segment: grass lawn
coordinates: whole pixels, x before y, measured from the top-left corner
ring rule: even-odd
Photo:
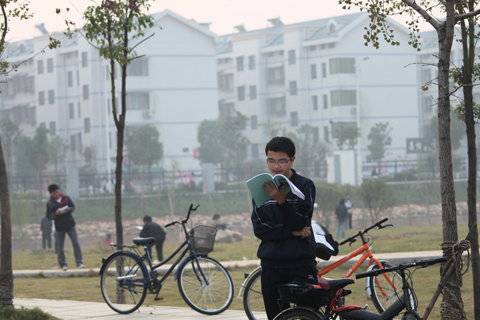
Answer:
[[[104,302],[100,289],[100,279],[97,275],[88,277],[28,278],[15,278],[14,283],[14,292],[16,298],[42,298],[100,302]],[[435,291],[439,281],[439,267],[434,266],[418,270],[413,277],[415,290],[418,300],[418,309],[421,316],[424,311]],[[153,301],[154,295],[147,295],[144,306],[166,306],[187,307],[180,295],[176,283],[171,275],[164,283],[160,296],[164,297],[164,301]],[[348,304],[364,306],[369,303],[369,311],[376,312],[372,301],[366,299],[364,288],[364,281],[359,280],[355,284],[348,286],[353,292],[347,299]],[[243,310],[243,300],[236,297],[243,281],[243,274],[252,270],[237,268],[229,271],[235,286],[234,298],[230,310]],[[464,276],[464,284],[462,292],[467,318],[473,318],[472,276],[470,272]],[[440,319],[440,312],[439,307],[441,301],[438,301],[429,319]],[[328,274],[332,278],[338,278],[346,272],[346,268],[341,268]],[[42,288],[42,292],[39,296],[38,288]]]
[[[31,278],[15,278],[14,283],[15,298],[43,298],[103,302],[100,290],[100,278],[94,274],[89,276],[48,278],[35,277]],[[387,228],[379,230],[371,230],[369,234],[373,236],[374,240],[372,252],[377,253],[434,250],[439,250],[442,239],[442,225],[433,226],[411,226]],[[256,259],[256,251],[260,240],[253,237],[244,237],[243,242],[231,243],[215,243],[215,250],[209,255],[218,261],[230,261],[241,260],[245,257],[250,260]],[[414,274],[413,280],[419,303],[419,310],[422,315],[439,282],[439,271],[437,266],[421,269]],[[49,269],[57,266],[55,253],[51,250],[37,250],[33,251],[16,253],[13,256],[13,266],[14,270],[31,269]],[[148,295],[144,304],[152,306],[172,306],[187,307],[179,293],[176,283],[171,276],[164,284],[160,295],[166,298],[162,301],[154,301],[152,295]],[[102,246],[82,248],[84,259],[84,264],[89,268],[99,268],[101,264],[101,259],[111,253],[111,248]],[[370,304],[369,311],[376,311],[372,301],[366,299],[364,289],[364,281],[359,280],[349,288],[354,292],[348,298],[349,304],[361,305]],[[243,280],[243,273],[252,271],[254,267],[247,269],[237,268],[229,271],[235,286],[234,300],[230,308],[234,310],[243,310],[243,301],[236,298]],[[463,299],[468,318],[473,318],[473,308],[472,277],[470,271],[464,276],[463,293]],[[165,255],[171,252],[178,246],[178,242],[170,240],[165,242],[164,251]],[[341,267],[327,274],[329,278],[340,278],[346,271],[345,267]],[[344,255],[356,249],[361,243],[358,242],[351,246],[346,245],[342,246],[339,254]],[[71,248],[67,247],[67,261],[70,267],[74,267],[74,259]],[[438,301],[430,319],[440,319],[439,312],[440,301]],[[461,225],[459,229],[459,237],[464,238],[467,233],[467,226]],[[359,230],[347,230],[347,237],[355,234]],[[359,269],[358,272],[366,271],[365,267]],[[37,288],[42,288],[41,295]]]

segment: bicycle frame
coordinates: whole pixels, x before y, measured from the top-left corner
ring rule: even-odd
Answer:
[[[372,264],[372,260],[381,269],[383,269],[383,266],[379,260],[373,256],[369,245],[364,241],[362,235],[363,245],[336,262],[331,264],[324,268],[318,271],[318,278],[326,274],[341,265],[355,257],[363,252],[364,252],[360,259],[356,262],[353,265],[341,278],[348,278],[369,258],[369,268]],[[389,284],[397,291],[397,288],[390,277],[384,272],[383,275]],[[382,294],[385,298],[387,295],[384,291],[379,284],[378,280],[376,280]]]
[[[132,283],[140,283],[144,286],[146,286],[152,278],[157,280],[160,287],[163,282],[172,272],[176,267],[191,256],[195,257],[196,265],[198,266],[193,265],[193,269],[196,276],[199,282],[209,285],[208,279],[207,279],[200,266],[197,253],[194,250],[190,240],[190,236],[186,230],[185,223],[182,223],[182,225],[186,238],[184,242],[166,259],[160,263],[156,265],[152,266],[152,262],[149,251],[146,245],[144,246],[145,254],[137,259],[137,264],[132,267],[129,272],[136,268],[136,265],[140,263],[145,263],[142,261],[147,260],[148,264],[150,270],[148,278],[137,279],[129,281]],[[177,259],[166,272],[160,280],[155,277],[152,277],[152,272],[168,262],[183,249],[184,247],[185,249]],[[178,277],[178,269],[174,276],[176,281]],[[155,299],[157,299],[160,292],[159,290]],[[186,257],[187,252],[190,252],[190,255]],[[198,273],[202,274],[200,277]]]

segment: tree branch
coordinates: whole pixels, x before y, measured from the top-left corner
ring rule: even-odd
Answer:
[[[145,38],[141,41],[131,48],[131,50],[133,50],[142,43],[155,35],[155,33],[154,33],[149,36]]]
[[[457,15],[455,17],[455,22],[456,22],[473,17],[474,17],[480,14],[480,9],[477,9],[477,10],[463,14]]]
[[[440,26],[440,23],[434,18],[425,10],[416,3],[415,0],[402,0],[402,2],[409,6],[419,13],[423,18],[437,30],[439,30]]]

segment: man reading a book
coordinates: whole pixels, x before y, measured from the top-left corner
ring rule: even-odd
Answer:
[[[261,260],[262,271],[261,280],[262,294],[268,319],[272,319],[282,311],[277,302],[279,295],[276,285],[296,281],[318,284],[315,256],[315,243],[314,236],[311,230],[311,222],[316,192],[314,184],[310,179],[299,175],[291,168],[295,160],[295,146],[291,139],[284,137],[274,137],[265,147],[267,165],[270,172],[274,175],[281,174],[288,178],[305,196],[305,201],[291,192],[286,193],[287,183],[282,184],[278,189],[272,181],[263,184],[263,188],[271,198],[258,207],[253,200],[253,209],[251,217],[255,236],[261,240],[258,250],[257,255]]]
[[[64,246],[65,235],[68,234],[71,240],[74,251],[75,260],[77,267],[84,268],[82,261],[82,254],[78,239],[77,233],[75,227],[75,221],[72,215],[75,207],[71,198],[61,193],[57,184],[48,185],[48,190],[51,196],[46,206],[46,216],[49,220],[53,220],[55,224],[55,228],[57,243],[57,256],[58,262],[61,268],[66,271],[68,267],[65,257]]]

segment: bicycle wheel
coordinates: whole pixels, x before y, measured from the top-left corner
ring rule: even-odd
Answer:
[[[382,313],[391,305],[398,299],[398,297],[403,295],[402,288],[402,280],[400,274],[396,272],[388,272],[380,275],[369,278],[369,282],[370,286],[372,300],[378,312]],[[409,295],[411,300],[410,303],[413,309],[416,310],[416,303],[412,292],[409,288]],[[390,278],[395,287],[395,288],[391,286],[386,277],[387,275]],[[384,268],[392,267],[390,264],[382,263]],[[375,266],[371,269],[374,270],[379,269],[379,266]]]
[[[208,286],[204,281],[204,279],[193,256],[190,256],[178,269],[177,282],[178,280],[178,288],[183,299],[191,308],[200,313],[211,315],[216,315],[226,310],[230,305],[233,299],[233,295],[234,289],[232,280],[228,272],[220,263],[213,259],[208,257],[198,257],[201,270],[208,282]]]
[[[261,288],[261,280],[260,282],[261,274],[261,269],[257,269],[254,273],[250,275],[250,278],[246,284],[243,293],[243,304],[245,312],[249,320],[266,320],[267,316],[265,310]]]
[[[326,320],[327,318],[323,315],[314,311],[301,308],[290,308],[283,311],[276,316],[274,320]]]
[[[111,309],[121,314],[128,314],[138,309],[145,299],[147,292],[147,286],[142,283],[135,282],[136,279],[149,278],[146,267],[142,262],[139,262],[140,257],[130,252],[124,252],[120,251],[112,255],[104,262],[105,266],[100,274],[101,278],[101,291],[105,301]]]

